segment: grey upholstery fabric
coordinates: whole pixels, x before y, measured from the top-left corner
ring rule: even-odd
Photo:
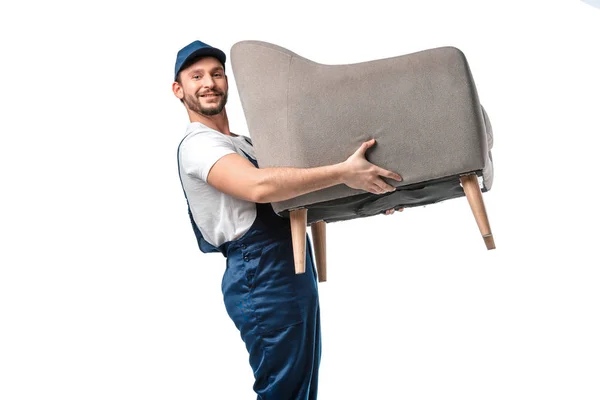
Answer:
[[[325,65],[314,62],[276,45],[258,41],[241,41],[231,48],[231,63],[245,116],[260,167],[313,167],[342,162],[365,141],[375,137],[377,144],[367,152],[368,160],[384,168],[400,173],[404,181],[385,180],[399,189],[391,194],[377,195],[339,185],[303,195],[286,201],[272,203],[275,212],[285,217],[290,209],[307,207],[309,223],[323,219],[330,222],[374,215],[392,207],[407,207],[424,205],[464,195],[458,179],[458,175],[474,172],[482,177],[483,191],[491,189],[493,177],[491,154],[492,132],[488,116],[479,101],[476,89],[465,55],[455,47],[442,47],[396,57],[346,65]]]

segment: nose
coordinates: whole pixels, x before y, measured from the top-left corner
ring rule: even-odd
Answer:
[[[210,74],[206,74],[203,78],[201,82],[202,86],[205,87],[210,88],[214,87],[215,83],[213,78]]]

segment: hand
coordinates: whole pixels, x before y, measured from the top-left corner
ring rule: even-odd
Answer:
[[[395,191],[394,187],[386,183],[381,177],[385,177],[399,181],[402,181],[402,177],[398,174],[394,172],[386,170],[375,165],[366,160],[365,156],[366,150],[375,144],[375,138],[363,143],[355,153],[342,163],[343,167],[342,177],[343,183],[352,188],[357,189],[364,190],[374,194],[382,194]]]
[[[393,214],[396,210],[400,212],[401,212],[405,209],[403,207],[399,207],[401,208],[395,209],[393,208],[385,211],[384,213],[385,215],[389,215]]]

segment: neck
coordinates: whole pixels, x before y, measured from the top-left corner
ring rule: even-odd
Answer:
[[[198,122],[210,128],[229,136],[234,136],[229,129],[229,125],[226,110],[227,109],[223,108],[222,112],[218,114],[210,116],[205,115],[192,111],[188,109],[189,119],[190,117],[190,122]]]

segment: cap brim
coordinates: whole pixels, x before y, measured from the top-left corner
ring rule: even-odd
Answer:
[[[181,66],[178,70],[175,75],[179,74],[180,71],[186,68],[194,62],[198,60],[199,58],[208,56],[213,57],[220,61],[225,68],[226,56],[224,52],[216,48],[201,48],[189,54],[181,64]]]

